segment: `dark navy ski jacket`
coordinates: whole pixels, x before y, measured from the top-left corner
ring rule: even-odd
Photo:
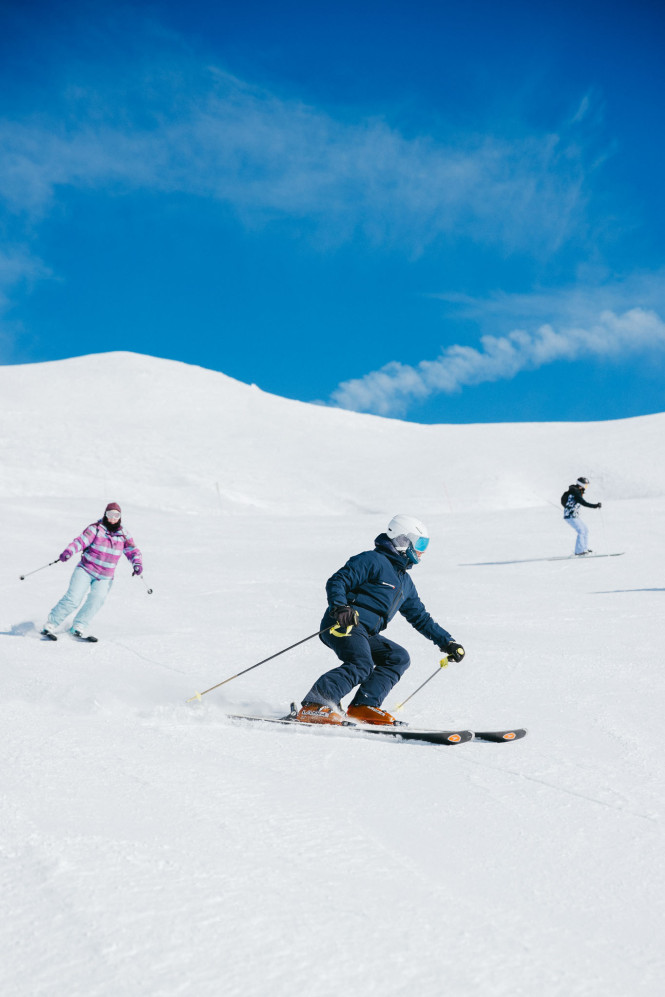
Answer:
[[[567,492],[562,498],[566,499],[564,507],[564,518],[577,518],[579,515],[578,506],[581,505],[588,508],[598,508],[597,504],[588,503],[584,498],[582,488],[575,484],[571,484]]]
[[[413,627],[433,642],[443,651],[452,639],[451,635],[434,621],[419,598],[415,585],[407,572],[411,566],[406,557],[395,550],[386,533],[376,537],[374,550],[363,552],[350,558],[344,566],[331,576],[326,585],[329,606],[328,617],[333,607],[349,605],[359,612],[359,621],[371,636],[384,630],[396,613],[400,612]]]

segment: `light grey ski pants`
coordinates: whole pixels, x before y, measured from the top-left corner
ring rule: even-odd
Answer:
[[[577,532],[577,536],[574,553],[579,554],[584,553],[588,548],[588,528],[584,522],[578,517],[564,517],[564,521],[569,525]]]

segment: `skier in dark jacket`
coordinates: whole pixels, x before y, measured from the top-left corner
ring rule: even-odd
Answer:
[[[372,724],[395,724],[395,718],[379,707],[411,663],[406,649],[381,635],[398,610],[414,628],[434,643],[454,661],[461,661],[466,651],[427,612],[408,573],[418,563],[429,542],[427,531],[422,523],[410,516],[398,515],[391,520],[386,532],[376,537],[374,550],[355,555],[327,581],[328,608],[320,624],[325,631],[320,638],[343,662],[321,676],[303,699],[297,719],[310,722],[340,724],[343,720],[341,701],[356,685],[360,686],[346,712],[350,719]]]
[[[593,553],[588,547],[588,527],[579,517],[579,506],[597,509],[602,508],[602,503],[588,503],[584,498],[584,492],[590,481],[585,477],[579,477],[575,483],[570,485],[567,491],[561,497],[561,503],[564,507],[564,519],[577,533],[574,555],[581,556]]]

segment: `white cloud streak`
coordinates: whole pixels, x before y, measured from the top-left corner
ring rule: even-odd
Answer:
[[[480,349],[457,345],[446,348],[435,361],[422,361],[415,366],[393,362],[360,378],[341,383],[331,396],[331,402],[339,407],[389,416],[404,414],[411,405],[439,394],[454,394],[469,386],[511,379],[522,371],[533,370],[557,361],[575,361],[584,357],[615,358],[625,354],[665,349],[665,324],[655,312],[635,307],[620,315],[608,310],[602,312],[595,323],[587,328],[573,327],[557,331],[549,324],[542,325],[533,334],[518,329],[502,337],[482,336]]]
[[[142,78],[121,95],[75,89],[62,103],[58,114],[29,120],[0,121],[0,143],[5,150],[0,166],[0,196],[11,211],[35,218],[48,211],[59,191],[71,187],[115,193],[139,189],[165,193],[184,193],[229,203],[248,224],[283,218],[311,223],[322,240],[337,244],[358,233],[374,244],[400,245],[407,253],[416,254],[439,236],[457,235],[548,256],[568,239],[585,231],[587,156],[574,122],[565,124],[558,134],[527,135],[515,140],[473,136],[447,144],[428,135],[408,139],[380,118],[346,122],[316,109],[252,87],[217,69],[155,75],[149,82]]]
[[[0,314],[10,303],[8,292],[21,283],[30,283],[38,279],[42,279],[50,275],[49,269],[23,246],[4,247],[0,252]]]
[[[601,313],[607,311],[622,313],[638,306],[661,314],[665,313],[665,268],[648,271],[635,271],[625,275],[609,274],[602,267],[578,266],[578,278],[575,285],[533,289],[526,293],[512,293],[498,292],[477,298],[454,292],[435,293],[428,296],[443,301],[446,314],[458,320],[472,321],[481,332],[502,335],[517,327],[528,328],[547,323],[556,327],[583,327],[594,324]]]

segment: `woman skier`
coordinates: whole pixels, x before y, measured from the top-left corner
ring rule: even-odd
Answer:
[[[123,552],[133,565],[133,575],[140,575],[143,569],[141,552],[121,524],[121,508],[116,502],[107,504],[103,518],[91,524],[76,538],[71,542],[59,556],[60,561],[65,562],[80,550],[82,556],[72,575],[68,590],[50,612],[41,632],[43,636],[56,640],[55,630],[72,611],[77,610],[70,631],[73,636],[79,639],[96,642],[97,638],[89,634],[88,625],[103,605],[110,591],[117,563]]]

